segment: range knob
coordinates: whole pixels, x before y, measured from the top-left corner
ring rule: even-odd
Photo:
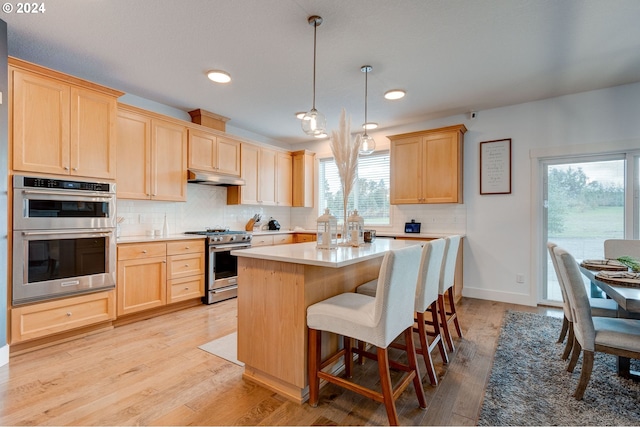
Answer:
[[[236,237],[234,236],[230,236],[229,241],[235,241],[236,239]]]

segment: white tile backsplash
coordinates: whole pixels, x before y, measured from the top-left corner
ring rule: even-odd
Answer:
[[[187,202],[173,202],[121,199],[117,201],[117,216],[125,218],[120,227],[120,236],[133,236],[144,235],[149,230],[162,229],[165,213],[168,221],[169,233],[181,233],[185,231],[202,230],[208,227],[221,226],[237,230],[244,230],[247,222],[257,213],[263,216],[265,226],[270,218],[277,219],[283,229],[292,229],[290,207],[226,205],[227,193],[226,187],[194,184],[187,184]]]
[[[149,230],[162,230],[165,213],[170,233],[181,233],[185,231],[202,230],[208,227],[221,226],[243,231],[247,222],[257,213],[262,215],[264,227],[270,218],[278,219],[282,230],[291,230],[297,227],[314,230],[319,213],[316,208],[297,208],[266,206],[226,205],[227,187],[187,184],[187,202],[171,202],[136,200],[118,200],[117,205],[118,216],[125,218],[120,229],[121,236],[131,236],[144,235]],[[404,232],[404,223],[414,219],[422,224],[421,231],[439,233],[466,233],[466,208],[464,204],[444,204],[440,205],[395,205],[391,207],[392,226],[375,228],[396,233]]]

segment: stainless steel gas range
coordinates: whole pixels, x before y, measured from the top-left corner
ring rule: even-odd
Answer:
[[[237,258],[229,253],[232,250],[250,248],[252,236],[250,233],[243,231],[232,231],[225,229],[214,228],[203,231],[192,231],[184,233],[186,234],[194,234],[207,236],[206,241],[207,252],[206,263],[206,291],[202,301],[206,304],[210,304],[231,298],[237,297]]]

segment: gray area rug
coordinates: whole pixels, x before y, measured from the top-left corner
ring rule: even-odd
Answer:
[[[619,377],[616,372],[616,361],[614,356],[596,352],[592,376],[582,401],[577,401],[572,395],[577,385],[581,369],[581,358],[573,374],[566,371],[567,362],[560,360],[565,345],[556,343],[561,327],[561,319],[537,314],[509,311],[505,315],[494,361],[479,419],[478,425],[640,425],[640,384]],[[632,369],[640,370],[639,362],[632,359]]]

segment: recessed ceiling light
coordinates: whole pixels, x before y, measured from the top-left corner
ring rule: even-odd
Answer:
[[[207,77],[211,80],[218,83],[227,83],[231,81],[231,77],[230,74],[224,71],[220,70],[212,70],[207,72]]]
[[[372,129],[376,129],[378,126],[378,124],[374,122],[369,122],[362,125],[363,129],[368,129],[366,130]]]
[[[304,112],[296,112],[295,114],[296,118],[300,119],[301,120],[303,119],[306,114],[306,112],[302,111]]]
[[[393,89],[395,90],[390,90],[385,93],[384,96],[386,99],[393,100],[399,99],[404,97],[406,93],[404,90],[398,89]]]

